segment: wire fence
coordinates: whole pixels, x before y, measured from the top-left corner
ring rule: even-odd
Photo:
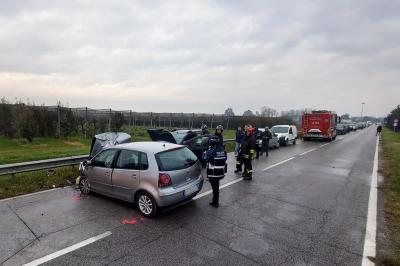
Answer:
[[[77,108],[72,108],[61,106],[33,106],[17,104],[0,104],[0,124],[4,124],[0,129],[0,135],[11,135],[6,132],[11,127],[18,133],[18,126],[22,127],[22,132],[26,131],[23,127],[36,128],[34,135],[68,136],[75,132],[84,134],[86,136],[93,136],[94,133],[109,131],[118,131],[124,126],[153,128],[160,127],[169,129],[180,128],[189,128],[187,129],[200,128],[204,124],[210,128],[214,128],[218,125],[222,125],[225,129],[233,129],[246,124],[251,124],[259,127],[270,126],[277,124],[288,124],[293,122],[290,118],[284,117],[237,116],[232,116],[220,114],[200,113],[167,113],[145,112],[136,112],[132,110],[92,109],[87,107]]]

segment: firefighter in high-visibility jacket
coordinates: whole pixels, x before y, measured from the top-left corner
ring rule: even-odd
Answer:
[[[253,169],[252,168],[252,161],[255,157],[256,139],[255,141],[254,133],[254,129],[252,126],[248,126],[246,130],[246,135],[241,145],[242,160],[244,165],[244,171],[242,175],[243,179],[246,180],[252,180]]]
[[[227,154],[224,146],[222,140],[222,131],[219,135],[217,129],[216,135],[212,136],[209,141],[211,147],[203,155],[203,159],[207,164],[207,176],[209,180],[212,187],[213,194],[213,198],[209,205],[218,208],[219,204],[219,181],[224,178],[226,172],[226,168]]]

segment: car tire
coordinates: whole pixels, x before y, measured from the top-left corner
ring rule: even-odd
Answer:
[[[289,141],[290,140],[286,139],[285,144],[285,146],[288,146],[289,145]]]
[[[293,145],[296,145],[296,139],[293,140]]]
[[[153,196],[150,194],[144,191],[140,191],[136,196],[135,202],[137,208],[140,213],[146,217],[153,218],[157,216],[158,212],[158,207],[156,202]]]
[[[80,189],[81,193],[86,195],[90,194],[91,190],[90,187],[90,183],[88,179],[84,177],[81,177],[79,181],[78,187],[79,185],[79,191]]]

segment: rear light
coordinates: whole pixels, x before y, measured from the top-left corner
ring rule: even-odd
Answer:
[[[160,173],[159,176],[158,186],[160,187],[164,187],[168,186],[172,184],[171,179],[169,175],[164,173]]]

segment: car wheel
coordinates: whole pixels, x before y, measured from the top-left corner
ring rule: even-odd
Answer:
[[[143,191],[139,192],[136,198],[136,205],[141,214],[147,217],[151,217],[151,218],[156,216],[158,212],[158,208],[156,202],[152,196],[148,193]]]
[[[296,139],[293,140],[293,145],[296,145]]]
[[[286,146],[288,146],[289,142],[288,138],[287,140],[286,138],[285,145]]]
[[[81,192],[81,193],[86,195],[90,193],[90,184],[87,178],[80,178],[79,183],[79,188]]]

